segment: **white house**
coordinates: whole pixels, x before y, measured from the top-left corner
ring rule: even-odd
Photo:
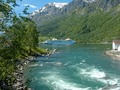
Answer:
[[[113,50],[117,50],[120,51],[120,40],[113,40],[112,44],[112,48]]]

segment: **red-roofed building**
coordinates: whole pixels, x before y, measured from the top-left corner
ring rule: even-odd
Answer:
[[[120,51],[120,40],[113,40],[112,44],[112,48],[113,50],[117,50]]]

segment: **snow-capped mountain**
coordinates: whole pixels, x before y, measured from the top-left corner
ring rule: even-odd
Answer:
[[[49,3],[45,5],[45,6],[38,10],[34,11],[31,15],[32,16],[39,13],[44,14],[51,15],[51,12],[52,14],[54,10],[60,9],[64,7],[64,6],[68,4],[69,3],[61,3],[51,2],[53,3]]]
[[[95,2],[97,0],[83,0],[84,2],[91,3]]]
[[[58,3],[54,2],[52,3],[48,3],[48,5],[57,7],[58,8],[62,8],[69,3]]]
[[[81,15],[82,15],[95,12],[98,10],[102,10],[105,11],[109,10],[114,7],[120,4],[120,0],[74,0],[69,3],[58,3],[54,2],[46,4],[46,5],[38,10],[34,11],[30,16],[31,19],[36,22],[36,23],[39,27],[41,24],[42,23],[46,22],[55,18],[65,16],[72,14],[79,13]]]
[[[39,13],[39,10],[35,10],[30,16],[34,16],[35,14]]]

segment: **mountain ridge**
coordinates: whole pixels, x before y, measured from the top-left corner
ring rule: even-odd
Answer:
[[[113,40],[114,39],[120,39],[119,32],[120,34],[120,29],[119,31],[120,25],[119,26],[120,20],[120,13],[119,15],[120,9],[120,0],[90,0],[88,3],[88,0],[73,0],[73,1],[63,7],[63,8],[55,10],[55,14],[53,11],[53,13],[48,15],[46,14],[42,15],[38,14],[37,17],[35,14],[36,20],[33,16],[32,20],[35,21],[38,26],[38,29],[41,35],[47,36],[49,37],[66,38],[68,37],[76,40],[76,41],[84,43],[84,42],[88,43],[92,43],[109,42]]]
[[[48,8],[53,7],[57,9],[60,9],[64,7],[64,6],[68,4],[69,3],[64,3],[52,2],[53,3],[49,3],[44,6],[38,10],[36,10],[29,16],[32,16],[36,14],[40,13],[50,10],[50,9]],[[47,9],[48,9],[49,10],[47,10]]]
[[[34,11],[33,13],[29,15],[32,20],[36,22],[38,22],[35,24],[39,24],[38,23],[39,20],[40,24],[45,21],[50,20],[55,17],[63,16],[64,15],[68,15],[68,14],[73,12],[77,12],[77,10],[82,12],[86,10],[83,9],[87,9],[87,12],[92,12],[92,13],[99,9],[99,10],[108,11],[110,11],[108,10],[120,4],[120,0],[113,0],[115,1],[111,0],[74,0],[69,3],[64,3],[54,2],[46,4],[46,5],[38,10]]]

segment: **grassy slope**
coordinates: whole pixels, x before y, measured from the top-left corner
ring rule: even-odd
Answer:
[[[120,39],[120,22],[120,18],[119,7],[118,7],[110,10],[109,12],[99,11],[92,13],[81,15],[80,12],[72,14],[69,15],[61,18],[57,18],[48,22],[46,22],[41,26],[38,28],[41,34],[46,36],[60,38],[66,38],[68,37],[73,39],[79,42],[84,43],[94,43],[109,42],[113,40],[114,39]]]

